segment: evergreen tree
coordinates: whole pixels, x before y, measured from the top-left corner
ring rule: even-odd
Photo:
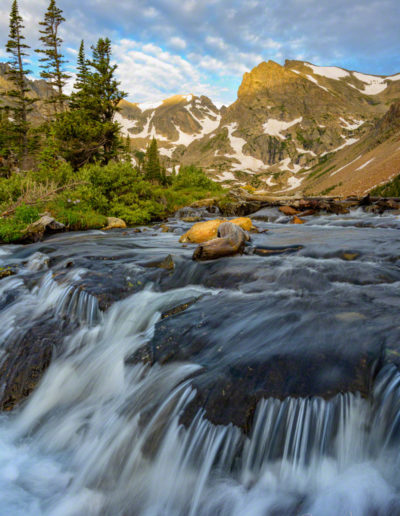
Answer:
[[[13,167],[15,159],[17,154],[15,132],[15,125],[10,119],[10,110],[9,106],[0,106],[0,176],[4,176],[8,177]]]
[[[108,38],[104,39],[100,38],[95,46],[92,46],[93,55],[91,60],[88,63],[92,70],[89,74],[86,86],[88,96],[86,108],[90,110],[93,116],[103,123],[112,122],[117,111],[119,102],[128,95],[119,89],[120,82],[116,80],[114,75],[117,68],[117,64],[111,65],[111,42]]]
[[[24,167],[28,152],[28,138],[29,124],[27,118],[28,114],[32,109],[32,105],[37,99],[32,98],[27,95],[29,89],[27,85],[26,76],[31,71],[24,69],[23,59],[28,55],[27,51],[30,47],[22,41],[25,39],[22,33],[24,27],[22,18],[19,13],[17,0],[14,0],[11,8],[9,28],[9,38],[6,46],[6,50],[11,56],[8,65],[7,75],[15,87],[6,93],[11,102],[10,110],[13,121],[18,147],[18,153],[22,161],[22,166]]]
[[[139,173],[143,173],[143,169],[146,155],[146,153],[140,150],[135,150],[134,155],[136,162],[137,169]]]
[[[36,50],[36,51],[44,56],[40,59],[42,71],[40,75],[44,79],[56,90],[55,95],[50,98],[47,102],[53,104],[55,113],[62,112],[64,109],[66,97],[63,93],[63,89],[69,76],[63,70],[63,66],[66,62],[63,58],[60,49],[63,40],[59,36],[59,28],[61,24],[65,19],[62,15],[63,11],[56,6],[55,0],[50,0],[48,8],[45,14],[44,21],[39,24],[44,28],[38,32],[43,35],[39,38],[45,48]]]
[[[107,39],[99,39],[97,45],[92,47],[93,55],[91,60],[86,60],[83,41],[81,44],[77,63],[78,75],[70,101],[71,110],[62,114],[55,123],[55,134],[59,141],[61,154],[76,168],[85,163],[96,161],[106,164],[124,150],[123,142],[119,136],[120,126],[114,119],[119,102],[127,95],[119,89],[119,83],[114,76],[117,65],[111,65],[111,41]]]
[[[146,179],[150,181],[155,182],[162,183],[162,178],[160,162],[158,149],[157,142],[154,137],[147,149],[145,161],[144,165],[145,175]]]
[[[87,82],[88,74],[88,64],[86,58],[85,51],[84,40],[81,40],[81,42],[78,54],[77,63],[77,75],[75,84],[74,89],[78,90],[84,87]]]
[[[77,73],[76,80],[74,86],[74,90],[71,95],[69,104],[72,109],[79,109],[84,107],[85,89],[88,79],[88,65],[85,54],[84,40],[82,40],[80,46],[78,54],[77,65]]]

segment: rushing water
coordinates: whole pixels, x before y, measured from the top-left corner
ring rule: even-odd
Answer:
[[[51,363],[36,389],[20,407],[0,418],[0,515],[90,515],[153,516],[220,515],[279,516],[288,515],[339,516],[400,515],[400,375],[396,366],[400,352],[400,325],[398,321],[400,302],[400,219],[399,215],[370,216],[359,211],[346,216],[312,217],[304,226],[293,226],[271,208],[257,215],[271,221],[255,221],[259,228],[270,230],[253,236],[253,244],[267,246],[304,245],[299,253],[266,257],[247,255],[202,264],[191,262],[192,247],[182,247],[177,241],[186,224],[172,219],[170,234],[155,228],[142,233],[128,232],[65,234],[31,246],[3,246],[0,250],[0,266],[17,267],[17,274],[0,281],[0,357],[3,363],[16,347],[44,324],[44,332],[66,325],[65,337],[54,344]],[[248,385],[258,406],[241,429],[230,421],[244,421],[238,405],[248,403]],[[148,364],[131,358],[153,341],[153,360]],[[161,314],[189,300],[195,301],[185,311],[161,320]],[[171,254],[176,267],[172,270],[149,266]],[[177,347],[163,348],[164,338],[176,335]],[[202,388],[208,395],[204,407],[196,401]],[[209,402],[221,386],[221,395],[214,408]],[[192,406],[198,407],[191,417],[181,418]],[[358,377],[368,371],[367,383]]]

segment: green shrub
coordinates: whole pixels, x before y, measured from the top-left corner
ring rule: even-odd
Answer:
[[[11,217],[0,219],[0,240],[7,243],[18,240],[23,236],[23,232],[29,224],[35,221],[39,218],[39,211],[37,207],[27,206],[24,204],[16,208],[14,215]]]
[[[376,187],[369,193],[373,196],[384,197],[400,197],[400,174],[391,181],[381,186]]]
[[[174,181],[174,186],[177,188],[200,188],[212,191],[220,191],[222,190],[221,186],[216,183],[206,176],[202,169],[192,165],[189,166],[183,166],[181,167],[178,175]]]

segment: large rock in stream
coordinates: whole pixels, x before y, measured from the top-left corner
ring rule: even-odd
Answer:
[[[307,309],[307,303],[289,310],[274,295],[267,299],[263,294],[247,296],[225,292],[217,295],[204,297],[175,315],[162,320],[157,324],[154,338],[135,358],[152,363],[189,362],[198,364],[203,368],[192,382],[198,394],[182,416],[182,422],[188,426],[199,409],[205,409],[206,417],[214,424],[235,424],[247,433],[251,428],[255,409],[260,399],[271,397],[275,398],[320,396],[327,399],[344,392],[358,392],[365,396],[369,395],[374,374],[380,366],[383,354],[383,342],[378,330],[362,319],[353,321],[351,325],[343,318],[336,317],[335,313],[320,316]]]
[[[218,228],[218,237],[200,244],[193,253],[193,260],[208,260],[215,259],[227,256],[231,256],[243,252],[246,243],[249,239],[248,235],[241,227],[230,222],[224,222]]]

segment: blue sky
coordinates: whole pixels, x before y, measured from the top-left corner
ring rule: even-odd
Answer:
[[[89,47],[99,36],[108,36],[113,42],[113,55],[119,66],[118,73],[123,87],[129,94],[129,100],[138,102],[158,100],[177,93],[205,94],[220,103],[228,104],[236,99],[236,93],[243,74],[263,60],[271,59],[283,64],[286,59],[299,59],[322,65],[336,65],[366,73],[387,75],[400,72],[400,0],[133,0],[58,0],[56,4],[63,9],[66,21],[63,25],[64,50],[73,72],[79,42],[83,38]],[[34,47],[38,46],[37,28],[50,0],[19,0],[19,7],[25,21],[27,42]],[[4,47],[8,32],[8,16],[12,0],[0,0],[0,61],[5,59]]]

